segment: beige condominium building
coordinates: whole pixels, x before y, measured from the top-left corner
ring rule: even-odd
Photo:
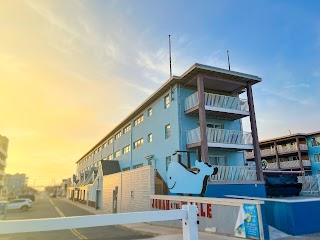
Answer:
[[[7,153],[8,147],[8,143],[9,141],[7,137],[3,136],[0,135],[0,197],[2,196],[2,192],[4,188],[4,178],[5,174],[6,160],[8,155]]]

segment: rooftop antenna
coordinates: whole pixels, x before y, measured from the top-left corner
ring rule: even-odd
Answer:
[[[229,51],[227,49],[228,62],[229,70],[230,72],[230,62],[229,55]]]
[[[169,54],[170,68],[170,78],[172,77],[172,73],[171,58],[171,38],[170,37],[172,36],[169,35]]]

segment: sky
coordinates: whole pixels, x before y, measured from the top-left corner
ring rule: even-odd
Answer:
[[[0,1],[0,134],[9,138],[9,144],[6,173],[27,173],[30,185],[35,187],[60,183],[61,179],[71,177],[76,170],[76,162],[82,156],[169,78],[168,34],[171,35],[173,74],[179,76],[195,63],[199,63],[222,68],[228,68],[226,50],[230,53],[231,69],[261,77],[263,81],[253,87],[258,132],[260,140],[296,133],[319,131],[320,115],[318,111],[320,80],[320,1],[277,1],[227,0],[189,1],[149,0],[132,1],[32,0]],[[249,120],[244,119],[244,130],[250,131]]]

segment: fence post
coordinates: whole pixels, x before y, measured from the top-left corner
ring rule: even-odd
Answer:
[[[187,210],[188,212],[188,218],[186,219],[182,219],[183,236],[183,240],[198,240],[198,229],[197,218],[198,210],[197,205],[190,205],[189,203],[186,205],[182,205],[182,209]]]

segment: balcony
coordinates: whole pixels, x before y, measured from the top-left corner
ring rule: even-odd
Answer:
[[[280,168],[283,169],[289,169],[300,168],[300,161],[298,160],[294,160],[290,161],[285,161],[281,162],[280,160]]]
[[[0,154],[2,154],[6,159],[7,155],[7,154],[5,150],[0,146]]]
[[[244,117],[249,116],[249,108],[247,100],[245,100],[234,97],[222,95],[209,93],[205,93],[205,106],[206,116],[214,118],[233,120],[239,119]],[[198,93],[196,92],[190,96],[185,99],[185,114],[198,115],[199,108],[199,104]]]
[[[284,154],[293,152],[297,152],[298,150],[297,144],[296,143],[292,145],[281,146],[277,146],[278,155],[279,154]],[[299,144],[300,148],[300,150],[308,150],[308,148],[306,144]]]
[[[208,143],[208,147],[217,148],[225,148],[241,150],[252,150],[253,148],[252,141],[252,137],[251,133],[248,133],[239,131],[222,129],[210,128],[206,128],[207,139]],[[196,128],[187,132],[187,147],[190,148],[197,147],[201,145],[200,136],[200,128]]]
[[[276,162],[270,163],[268,161],[266,169],[270,170],[273,169],[278,169],[278,166]]]
[[[209,181],[214,181],[212,182],[219,181],[255,181],[257,180],[257,176],[256,171],[254,168],[246,166],[223,166],[215,165],[213,166],[218,168],[218,171],[216,175],[212,175],[209,177]]]
[[[6,167],[6,161],[1,159],[0,160],[0,166],[2,166]]]
[[[277,146],[278,155],[286,154],[296,152],[298,151],[297,143],[292,145],[281,146]],[[262,157],[272,156],[276,155],[276,152],[274,148],[269,148],[271,149],[266,149],[260,150],[261,156]],[[254,153],[252,152],[246,152],[245,155],[246,159],[253,159],[254,157]],[[301,152],[302,151],[306,151],[308,150],[308,146],[305,144],[299,144]]]

